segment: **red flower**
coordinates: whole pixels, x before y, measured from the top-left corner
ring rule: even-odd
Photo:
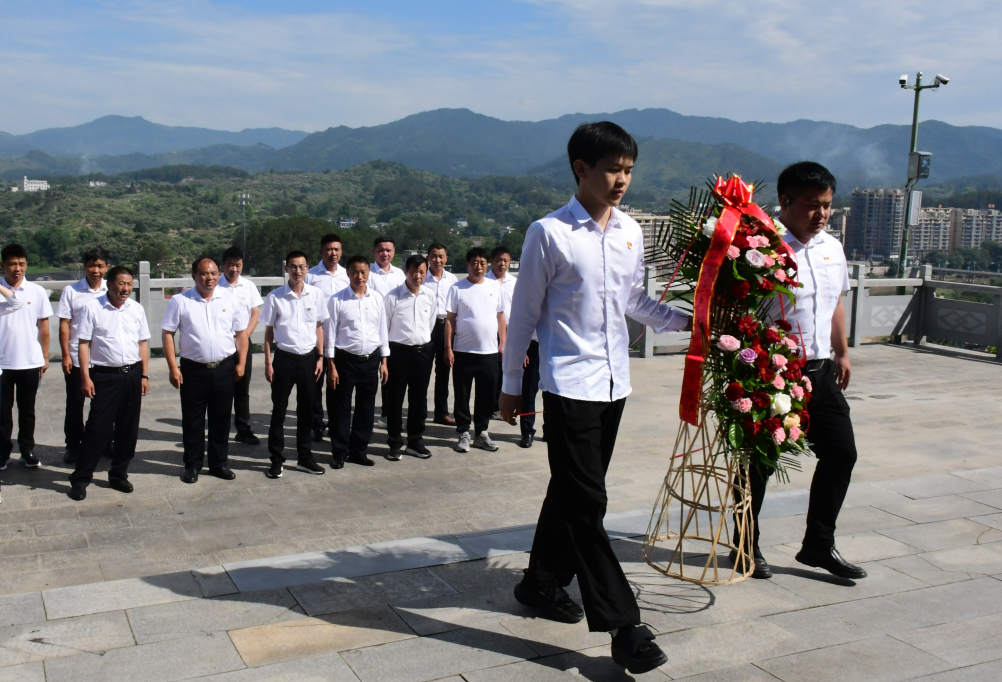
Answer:
[[[806,410],[802,410],[797,413],[800,418],[801,422],[800,427],[803,432],[807,434],[810,424],[810,415]],[[809,400],[810,394],[805,394],[805,402]]]
[[[802,374],[801,369],[797,366],[792,365],[792,363],[789,363],[784,374],[787,379],[791,381],[795,381],[801,378]]]
[[[733,382],[729,384],[724,393],[727,400],[732,402],[744,396],[745,392],[740,383],[736,382]]]
[[[767,432],[772,433],[778,429],[782,428],[782,424],[779,419],[775,417],[773,417],[763,420],[762,426]]]
[[[742,299],[747,297],[750,291],[750,286],[747,281],[734,280],[729,288],[731,293],[735,298]]]
[[[760,288],[765,291],[774,291],[774,286],[770,281],[766,279],[762,279],[759,283]]]
[[[792,332],[792,325],[788,321],[780,319],[782,320],[776,320],[775,325],[785,332]]]
[[[738,233],[732,241],[732,245],[742,250],[749,248],[746,236],[742,233]]]
[[[777,329],[773,327],[768,327],[765,332],[765,339],[771,343],[775,343],[779,342],[781,337]]]
[[[759,346],[755,349],[758,353],[758,357],[754,363],[757,369],[767,368],[770,364],[770,360],[767,352],[766,352]]]
[[[776,375],[775,371],[767,367],[760,367],[758,373],[759,378],[766,383],[771,383],[775,379]]]
[[[746,434],[750,437],[754,437],[759,432],[760,428],[760,424],[756,422],[750,417],[746,417],[743,426]]]
[[[749,315],[740,318],[737,324],[738,330],[742,335],[749,336],[753,336],[757,334],[759,325],[757,320]]]
[[[770,399],[767,393],[760,391],[755,391],[751,396],[752,403],[757,408],[762,408],[767,407],[770,403]]]

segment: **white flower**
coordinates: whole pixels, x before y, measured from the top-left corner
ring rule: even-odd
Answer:
[[[713,239],[712,238],[714,232],[718,221],[718,217],[709,217],[703,225],[702,230],[703,234],[709,238]]]
[[[787,268],[787,273],[790,278],[795,278],[797,273],[795,269],[793,268]]]
[[[779,393],[773,396],[770,407],[770,416],[782,415],[788,413],[792,406],[792,398],[787,394],[783,393]]]
[[[756,249],[751,249],[745,253],[745,259],[753,268],[762,268],[765,264],[765,255]]]
[[[773,220],[774,225],[779,236],[783,236],[787,234],[787,229],[783,223],[779,219],[775,218]]]

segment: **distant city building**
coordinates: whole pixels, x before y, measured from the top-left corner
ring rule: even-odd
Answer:
[[[887,259],[899,253],[901,236],[905,219],[906,191],[901,189],[872,188],[874,189],[855,189],[852,193],[850,211],[846,221],[844,243],[847,254],[851,259]]]
[[[471,238],[471,242],[474,247],[482,247],[486,241],[486,238],[481,236],[475,236]]]
[[[103,181],[89,181],[87,185],[91,188],[99,187],[103,187],[107,186],[108,183]]]
[[[345,218],[341,218],[339,222],[339,227],[343,230],[347,230],[354,229],[357,224],[357,219]]]
[[[848,218],[851,212],[850,208],[832,209],[826,229],[829,234],[844,245],[845,243],[845,237]]]
[[[952,248],[963,247],[979,249],[984,241],[1002,242],[1002,211],[992,208],[988,209],[952,209],[956,213],[953,235],[950,243]]]
[[[643,234],[644,240],[645,257],[649,260],[653,258],[656,237],[662,223],[666,220],[666,216],[656,214],[646,213],[627,205],[622,205],[618,208],[635,220],[641,228]]]
[[[17,189],[18,191],[31,192],[48,190],[50,187],[48,182],[44,180],[31,180],[24,176],[22,180],[18,181]]]
[[[937,207],[939,208],[921,208],[919,226],[913,227],[910,233],[910,253],[914,250],[917,256],[921,256],[931,251],[947,251],[951,249],[951,240],[959,213],[958,209]]]

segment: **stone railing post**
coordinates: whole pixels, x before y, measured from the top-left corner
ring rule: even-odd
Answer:
[[[150,302],[151,298],[150,285],[150,263],[147,261],[139,261],[139,303],[143,306],[148,319],[150,314]]]
[[[850,313],[848,343],[849,347],[857,347],[861,344],[860,327],[860,319],[861,307],[863,304],[862,297],[867,296],[867,291],[865,285],[865,280],[867,268],[865,265],[857,264],[852,265],[851,278],[856,280],[857,284],[852,296],[852,301]]]

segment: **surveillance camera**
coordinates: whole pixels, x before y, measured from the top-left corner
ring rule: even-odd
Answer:
[[[902,74],[899,78],[899,84],[903,87],[907,85],[907,83],[908,79],[907,74]]]
[[[944,85],[948,83],[950,79],[940,74],[937,74],[934,79],[935,83]]]

